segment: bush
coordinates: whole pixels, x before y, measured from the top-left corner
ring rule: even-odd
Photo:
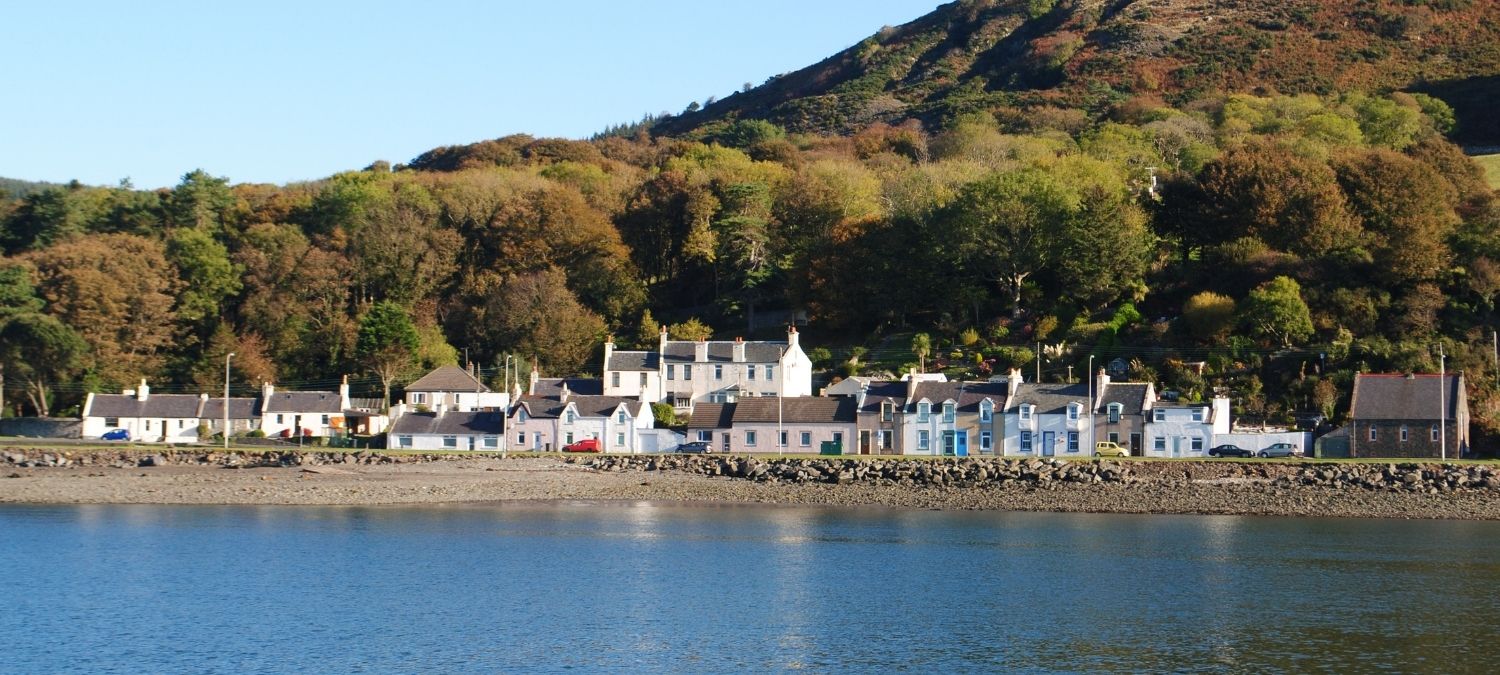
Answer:
[[[1205,341],[1218,341],[1232,329],[1235,323],[1235,303],[1231,298],[1209,291],[1205,291],[1190,298],[1184,306],[1182,312],[1183,319],[1193,337]]]
[[[243,437],[250,438],[264,438],[266,435],[264,431],[260,429],[253,429],[246,433]]]
[[[967,347],[972,346],[981,340],[979,333],[976,329],[971,327],[965,330],[960,334],[959,339],[960,344]]]

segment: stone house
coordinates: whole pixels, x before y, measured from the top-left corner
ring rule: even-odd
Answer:
[[[1457,373],[1444,376],[1436,374],[1357,374],[1353,390],[1349,429],[1349,451],[1351,457],[1402,458],[1458,458],[1470,455],[1470,419],[1464,374]]]

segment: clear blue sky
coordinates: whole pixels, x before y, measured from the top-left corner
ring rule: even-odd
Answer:
[[[10,3],[0,21],[0,61],[6,64],[0,119],[0,177],[111,185],[128,176],[138,188],[169,186],[195,167],[241,182],[286,183],[362,167],[377,159],[401,163],[431,148],[518,133],[579,138],[649,112],[680,111],[691,101],[730,94],[741,86],[817,62],[889,25],[903,24],[936,8],[939,0],[762,0],[753,4],[715,0],[602,0],[402,2],[76,2],[53,0]]]

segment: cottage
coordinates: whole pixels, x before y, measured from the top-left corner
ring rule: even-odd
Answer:
[[[553,451],[587,438],[599,439],[604,452],[635,453],[656,450],[659,441],[654,434],[649,442],[641,440],[644,433],[654,428],[655,422],[649,404],[630,397],[593,395],[576,393],[574,384],[586,391],[598,391],[597,381],[549,380],[534,379],[530,392],[524,396],[510,409],[508,426],[509,446],[512,450]]]
[[[389,431],[390,448],[406,450],[462,451],[499,451],[503,449],[505,412],[471,411],[407,412],[403,411]]]
[[[405,387],[405,403],[412,409],[418,410],[472,412],[481,411],[502,412],[509,408],[509,392],[494,392],[473,373],[455,365],[446,365],[432,371]]]
[[[1459,458],[1470,454],[1470,419],[1464,374],[1458,373],[1444,376],[1433,374],[1357,374],[1354,383],[1349,430],[1350,456],[1357,457],[1426,458]]]
[[[1094,448],[1088,438],[1090,399],[1087,384],[1045,384],[1025,383],[1019,371],[1012,369],[1007,379],[1009,394],[1004,415],[1004,436],[1003,452],[1006,456],[1075,457],[1092,456]]]
[[[1003,417],[1008,395],[1008,384],[1003,382],[945,382],[923,381],[911,377],[906,383],[909,391],[901,424],[903,454],[918,455],[967,456],[971,454],[996,454],[996,442],[1003,434]]]
[[[786,342],[752,341],[673,341],[664,327],[656,351],[616,351],[612,340],[605,342],[604,395],[635,398],[648,402],[669,402],[677,409],[687,411],[699,402],[722,403],[757,396],[807,397],[812,395],[812,363],[801,348],[797,328],[791,327]]]
[[[257,399],[231,397],[228,401],[228,417],[231,436],[239,436],[255,429],[260,417]],[[201,413],[202,422],[208,426],[212,434],[217,435],[223,433],[225,416],[225,398],[206,398]]]
[[[1128,449],[1131,456],[1143,456],[1145,448],[1146,417],[1155,401],[1154,385],[1150,383],[1113,382],[1107,370],[1100,370],[1096,377],[1095,395],[1094,440],[1115,443]]]
[[[202,418],[206,395],[152,394],[146,381],[142,380],[138,388],[125,390],[120,394],[88,394],[82,410],[82,438],[97,438],[114,429],[125,429],[132,439],[143,442],[194,442],[198,440],[198,426]]]
[[[1216,398],[1209,402],[1185,403],[1156,403],[1152,406],[1146,432],[1147,444],[1144,455],[1151,457],[1205,457],[1207,450],[1216,445],[1218,437],[1230,433],[1230,401],[1226,398]]]
[[[325,437],[341,435],[346,427],[346,421],[342,413],[350,407],[347,380],[337,392],[319,391],[299,391],[277,392],[271,383],[265,383],[262,388],[260,429],[269,437]]]
[[[796,398],[756,397],[743,399],[733,403],[705,404],[696,407],[688,426],[690,439],[712,442],[717,439],[716,450],[724,452],[818,454],[825,450],[841,455],[849,450],[846,444],[856,429],[856,401],[851,398],[800,397]]]
[[[909,386],[906,382],[867,380],[862,389],[851,395],[857,401],[856,416],[856,426],[859,440],[857,446],[859,454],[895,455],[902,454],[906,446],[902,441],[901,424],[904,419]]]

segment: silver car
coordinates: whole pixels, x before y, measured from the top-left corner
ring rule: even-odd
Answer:
[[[1298,445],[1290,443],[1275,443],[1263,449],[1257,453],[1257,456],[1262,458],[1283,457],[1294,457],[1299,458],[1303,456],[1303,452]]]

